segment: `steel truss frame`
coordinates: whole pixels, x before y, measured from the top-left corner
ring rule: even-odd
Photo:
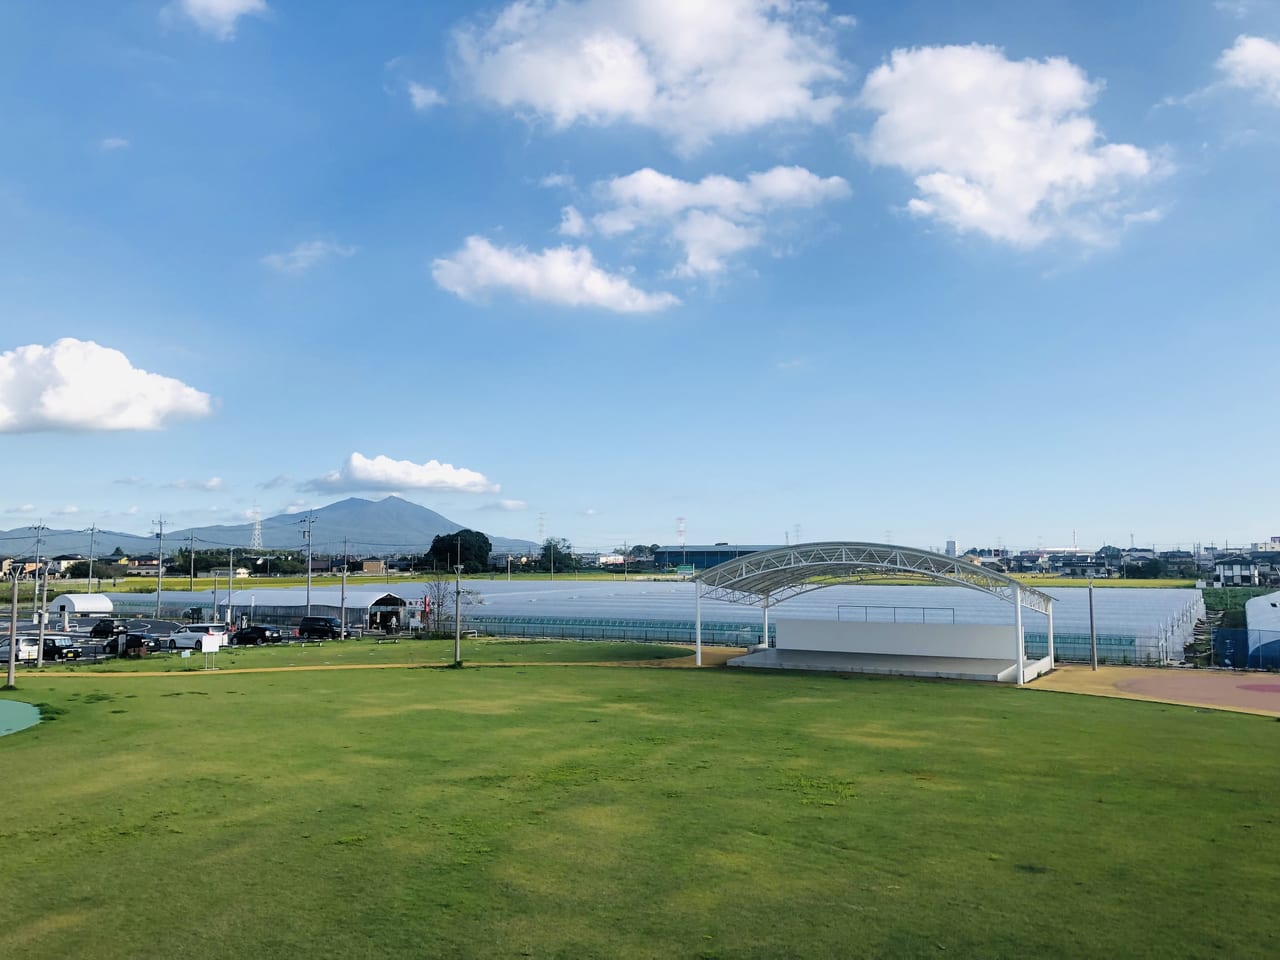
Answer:
[[[989,570],[968,560],[903,546],[860,542],[820,542],[762,551],[725,562],[695,576],[702,597],[740,603],[773,605],[789,597],[830,586],[860,582],[887,575],[954,584],[971,588],[1050,616],[1053,598],[1004,574]]]

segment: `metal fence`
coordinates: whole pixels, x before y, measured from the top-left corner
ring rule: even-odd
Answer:
[[[1280,670],[1280,631],[1254,630],[1231,628],[1216,628],[1213,632],[1212,646],[1214,663],[1219,666],[1250,669]]]

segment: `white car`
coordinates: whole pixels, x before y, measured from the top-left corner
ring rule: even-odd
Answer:
[[[226,625],[222,623],[200,623],[189,625],[170,634],[166,643],[168,650],[187,649],[200,650],[204,639],[208,637],[217,637],[219,647],[227,646],[229,641]]]

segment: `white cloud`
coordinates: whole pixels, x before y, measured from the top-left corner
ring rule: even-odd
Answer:
[[[196,480],[180,479],[173,482],[170,486],[180,489],[197,489],[212,492],[221,490],[224,485],[222,478],[216,476],[203,480]]]
[[[52,513],[56,516],[74,516],[80,512],[80,508],[76,505],[66,505],[59,509],[55,509]]]
[[[128,148],[131,144],[127,138],[113,136],[104,138],[99,143],[100,148],[105,151],[113,151]]]
[[[1223,74],[1226,85],[1253,91],[1260,99],[1280,107],[1280,43],[1260,37],[1240,35],[1232,47],[1223,52],[1217,62],[1217,68]]]
[[[570,205],[562,209],[561,223],[559,229],[560,234],[571,237],[582,237],[589,232],[586,222],[580,212],[574,206]]]
[[[598,191],[605,199],[607,208],[593,218],[593,226],[605,235],[614,235],[653,225],[665,230],[684,249],[684,262],[676,271],[685,276],[723,271],[726,257],[764,242],[768,217],[782,210],[809,208],[850,196],[848,183],[840,177],[821,178],[804,168],[779,166],[764,172],[751,173],[742,181],[714,174],[697,182],[683,181],[648,168],[599,184]]]
[[[648,312],[665,309],[680,302],[670,293],[647,293],[636,288],[624,277],[608,273],[596,265],[589,248],[562,246],[534,254],[522,247],[498,248],[482,237],[472,235],[452,257],[433,260],[432,275],[439,286],[465,299],[473,300],[494,289],[506,289],[536,300],[571,306],[597,307],[623,313]]]
[[[414,109],[421,112],[429,111],[432,107],[446,103],[445,97],[434,88],[411,81],[407,85],[411,103]]]
[[[543,177],[539,182],[541,187],[548,188],[553,188],[572,187],[574,183],[574,179],[571,175],[563,174],[550,174]]]
[[[1105,243],[1120,228],[1127,209],[1123,192],[1153,175],[1153,159],[1138,146],[1102,143],[1094,121],[1086,114],[1101,89],[1067,59],[1010,61],[996,47],[972,45],[894,50],[889,61],[869,74],[859,98],[862,106],[880,113],[861,149],[873,163],[898,167],[914,175],[917,194],[907,205],[912,214],[941,221],[962,232],[975,231],[1016,246],[1032,247],[1057,237],[1070,237],[1087,244]]]
[[[309,489],[330,491],[339,490],[349,491],[424,489],[473,493],[498,493],[501,486],[490,481],[480,473],[431,460],[421,464],[406,460],[396,460],[380,455],[370,459],[354,451],[342,467],[306,484]]]
[[[279,474],[271,479],[258,484],[258,487],[262,489],[275,489],[293,484],[293,478],[287,474]]]
[[[176,8],[188,17],[202,30],[224,41],[234,39],[236,23],[239,18],[246,15],[262,16],[268,13],[268,7],[265,0],[177,0]]]
[[[90,341],[62,338],[50,346],[28,345],[0,354],[0,433],[75,431],[159,430],[175,419],[209,416],[211,409],[211,397],[177,380],[135,368],[124,354]]]
[[[35,508],[33,504],[29,503],[26,503],[18,506],[7,508],[5,512],[11,514],[29,514],[34,512]]]
[[[136,505],[132,505],[123,512],[127,515],[132,516],[136,515],[140,513],[140,508]]]
[[[507,512],[518,512],[528,509],[528,505],[526,501],[514,499],[502,499],[487,505],[483,509]]]
[[[342,245],[333,241],[317,239],[300,243],[288,252],[270,254],[261,258],[261,263],[279,272],[298,275],[305,272],[323,260],[332,256],[351,257],[356,251],[355,247]]]
[[[464,78],[478,95],[508,109],[534,113],[562,129],[579,122],[602,125],[625,121],[657,130],[688,152],[719,135],[746,132],[777,121],[826,122],[843,101],[835,89],[845,77],[825,4],[811,0],[597,0],[517,0],[484,25],[456,31],[455,40]]]
[[[308,501],[300,499],[296,499],[285,506],[283,513],[292,515],[310,509]]]

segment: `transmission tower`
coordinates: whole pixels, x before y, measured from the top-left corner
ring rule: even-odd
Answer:
[[[260,551],[262,547],[262,535],[260,509],[256,506],[253,511],[254,519],[251,538],[250,548],[255,551]]]

